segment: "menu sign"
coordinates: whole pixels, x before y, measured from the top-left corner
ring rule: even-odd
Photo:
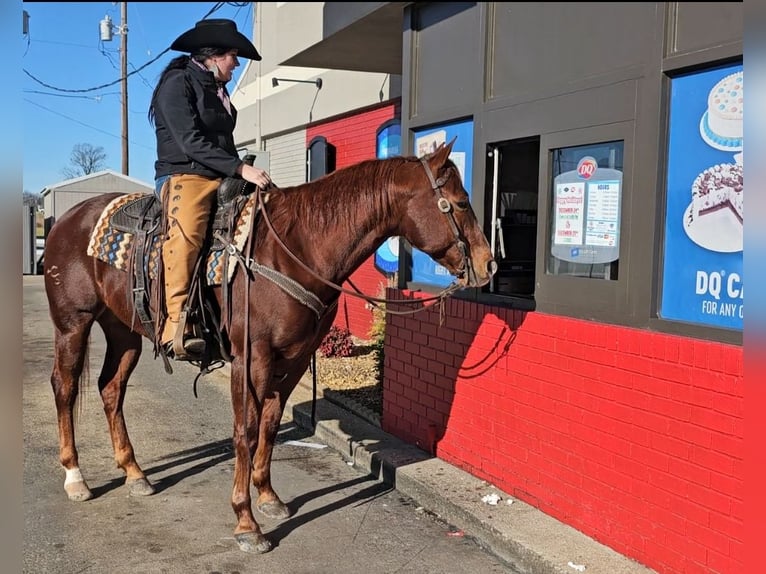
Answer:
[[[619,258],[620,206],[622,183],[622,171],[599,167],[594,157],[586,156],[579,159],[576,169],[562,173],[554,179],[554,215],[551,252],[554,257],[574,263],[594,264],[609,263]]]

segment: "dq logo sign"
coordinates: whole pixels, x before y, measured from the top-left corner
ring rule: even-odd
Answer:
[[[577,172],[578,176],[582,179],[588,179],[592,177],[598,168],[597,161],[593,157],[587,156],[580,160],[577,166]]]

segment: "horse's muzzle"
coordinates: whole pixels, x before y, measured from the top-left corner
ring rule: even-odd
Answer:
[[[493,258],[486,262],[486,267],[482,273],[478,273],[476,269],[470,262],[457,272],[457,283],[464,287],[469,287],[478,288],[487,285],[498,269],[498,265]]]

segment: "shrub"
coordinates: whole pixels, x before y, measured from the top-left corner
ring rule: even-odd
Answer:
[[[347,329],[333,325],[328,332],[320,345],[319,350],[323,357],[329,358],[336,357],[347,357],[351,355],[354,347],[350,331]]]

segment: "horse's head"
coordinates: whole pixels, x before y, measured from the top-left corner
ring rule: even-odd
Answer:
[[[432,153],[420,158],[416,182],[411,189],[413,194],[408,203],[406,214],[401,224],[402,234],[413,246],[426,253],[456,277],[459,285],[466,287],[480,287],[487,284],[497,269],[489,243],[476,217],[456,166],[449,158],[455,139],[448,144],[442,144]]]

